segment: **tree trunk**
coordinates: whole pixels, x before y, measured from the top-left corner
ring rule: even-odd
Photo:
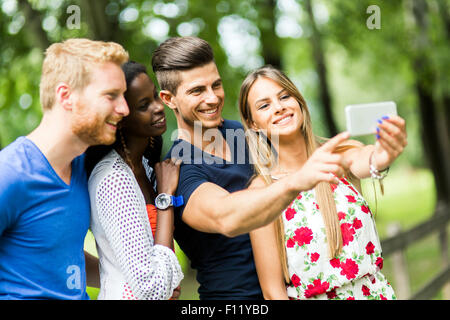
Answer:
[[[262,52],[265,64],[269,64],[281,70],[281,56],[279,39],[276,34],[275,30],[276,22],[275,12],[276,4],[276,0],[263,0],[258,2],[258,9],[259,13],[258,26],[261,33],[261,37],[260,39],[262,46]]]
[[[86,17],[86,21],[89,26],[89,32],[93,40],[112,41],[121,38],[116,34],[121,32],[116,21],[115,23],[110,21],[106,15],[105,9],[108,2],[107,0],[97,0],[93,1],[89,0],[82,0],[82,13],[85,13]],[[115,21],[119,20],[117,18]]]
[[[449,43],[450,37],[450,20],[449,9],[447,5],[447,0],[438,0],[438,6],[440,15],[445,33],[447,44]],[[445,122],[447,134],[447,139],[450,140],[450,110],[449,112],[450,104],[450,94],[449,85],[450,84],[446,83],[446,88],[444,91],[442,101],[443,103],[442,108],[445,115]],[[445,82],[448,76],[444,78]],[[448,142],[447,140],[447,144],[449,144]]]
[[[47,49],[51,43],[48,38],[46,32],[42,28],[42,22],[43,20],[41,12],[35,10],[27,0],[19,0],[19,6],[25,16],[26,22],[24,27],[27,31],[27,37],[30,42],[30,47],[37,47],[43,50]]]
[[[311,0],[304,0],[305,11],[307,12],[309,19],[312,32],[310,40],[312,47],[315,64],[319,80],[319,96],[322,106],[323,116],[325,120],[329,136],[333,136],[337,134],[338,130],[333,117],[332,108],[332,104],[327,77],[327,71],[323,49],[322,47],[321,36],[317,28],[311,4]]]
[[[450,18],[448,10],[447,1],[448,0],[438,0],[438,6],[440,15],[443,22],[447,39],[450,37]]]
[[[417,0],[412,3],[412,11],[419,34],[415,43],[417,54],[414,58],[413,65],[416,75],[416,83],[415,85],[419,103],[420,116],[422,125],[422,140],[425,153],[428,159],[429,165],[434,175],[438,202],[443,202],[448,203],[450,192],[450,156],[449,147],[446,143],[448,135],[446,131],[443,116],[440,112],[433,96],[433,88],[435,88],[436,74],[426,52],[428,48],[427,22],[426,18],[427,10],[427,3],[422,0]]]

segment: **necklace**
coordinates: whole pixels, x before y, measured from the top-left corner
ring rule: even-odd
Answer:
[[[271,175],[272,179],[276,180],[280,180],[279,179],[287,176],[295,172],[296,171],[290,171],[281,170],[274,172],[277,174],[275,175],[271,173]]]

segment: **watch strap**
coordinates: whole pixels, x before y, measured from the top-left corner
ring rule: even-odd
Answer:
[[[182,195],[178,196],[171,196],[172,201],[172,205],[175,207],[178,207],[183,205],[184,204],[184,200]]]

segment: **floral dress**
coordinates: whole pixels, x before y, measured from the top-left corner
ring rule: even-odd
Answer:
[[[383,266],[380,243],[373,217],[366,201],[351,183],[342,178],[337,185],[331,185],[337,209],[343,240],[343,249],[340,255],[330,259],[328,249],[325,227],[319,207],[316,202],[314,190],[301,192],[297,197],[282,213],[285,232],[285,242],[288,266],[291,283],[287,289],[288,296],[292,299],[338,299],[342,300],[367,299],[381,300],[396,299],[393,289],[380,270]]]

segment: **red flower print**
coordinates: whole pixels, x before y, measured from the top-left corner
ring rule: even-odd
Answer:
[[[349,184],[344,178],[343,178],[339,179],[339,180],[346,185],[350,185]]]
[[[333,299],[337,297],[336,291],[334,290],[327,292],[327,298],[329,299]]]
[[[369,212],[369,208],[367,206],[363,205],[361,205],[361,209],[364,213],[368,213]]]
[[[322,283],[320,279],[317,279],[312,282],[314,283],[307,286],[307,288],[309,289],[305,290],[305,297],[308,298],[312,297],[313,296],[321,294],[326,292],[326,291],[329,287],[329,283],[325,281],[325,282]]]
[[[301,200],[302,198],[302,194],[299,194],[296,198],[297,200]]]
[[[331,184],[330,182],[330,186],[332,190],[333,193],[337,187],[337,184]]]
[[[319,210],[319,205],[318,204],[314,202],[313,204],[314,204],[317,210]]]
[[[378,257],[375,263],[376,265],[379,269],[380,271],[383,267],[383,258],[379,257]]]
[[[362,287],[362,291],[364,296],[370,296],[370,290],[367,286],[363,285]]]
[[[319,253],[315,252],[316,253],[312,253],[311,256],[311,262],[315,262],[319,259],[320,255]]]
[[[340,267],[340,260],[336,258],[332,259],[331,258],[330,263],[333,268],[337,268]]]
[[[358,192],[351,186],[348,187],[356,194],[358,194]]]
[[[345,300],[355,300],[355,298],[353,297],[349,297]]]
[[[288,239],[286,244],[287,248],[291,248],[294,247],[295,243],[295,241],[291,238]]]
[[[353,228],[352,224],[346,223],[340,224],[341,230],[343,241],[343,246],[345,246],[349,244],[354,239],[353,235],[355,234],[355,230]]]
[[[296,287],[300,286],[301,282],[300,283],[300,278],[295,274],[293,274],[292,278],[291,276],[291,281],[294,286],[295,287]]]
[[[387,300],[386,296],[385,298],[381,293],[380,296],[381,300]]]
[[[346,276],[347,279],[350,280],[355,278],[357,273],[358,273],[359,269],[358,265],[351,259],[347,259],[346,262],[342,262],[340,266],[341,266],[342,270],[341,270],[340,274]]]
[[[293,209],[289,207],[290,208],[287,208],[285,212],[285,216],[288,221],[292,219],[296,213],[297,212]]]
[[[371,241],[369,241],[366,246],[366,253],[368,254],[372,254],[374,253],[374,249],[375,247]]]
[[[356,229],[358,229],[362,227],[362,223],[361,220],[360,220],[356,218],[353,221],[353,227]]]
[[[356,201],[357,200],[353,197],[355,196],[346,196],[347,199],[349,203],[355,203]]]
[[[338,212],[338,219],[341,220],[345,219],[346,215],[344,212]]]
[[[313,238],[313,235],[312,230],[306,227],[300,227],[300,228],[295,230],[295,236],[292,238],[299,244],[297,245],[301,246],[305,244],[309,244]]]

